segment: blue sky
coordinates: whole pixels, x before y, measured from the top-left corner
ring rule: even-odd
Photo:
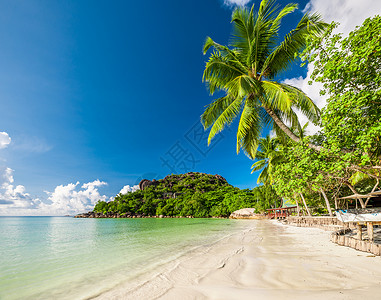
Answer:
[[[252,175],[250,169],[252,161],[243,154],[235,154],[235,125],[214,140],[212,147],[206,148],[206,134],[202,134],[199,120],[205,106],[213,100],[202,81],[203,68],[208,57],[202,54],[202,44],[208,35],[220,43],[227,44],[231,30],[230,18],[234,3],[251,5],[260,1],[230,0],[158,1],[0,1],[0,131],[7,142],[0,149],[1,184],[0,214],[38,214],[42,206],[41,214],[53,214],[65,211],[65,202],[75,203],[70,213],[89,207],[79,205],[82,200],[92,205],[96,198],[107,199],[115,195],[126,185],[134,186],[141,177],[163,177],[173,172],[195,171],[222,175],[232,184],[241,188],[253,188],[256,184],[257,174]],[[295,66],[280,79],[293,78],[302,82],[308,70]],[[289,31],[303,14],[300,10],[285,18],[283,34]],[[61,197],[55,211],[49,212],[48,207],[60,191],[66,192],[65,197]],[[317,1],[299,1],[302,10],[309,3],[311,10],[318,5]],[[282,6],[289,1],[278,1]],[[355,1],[347,1],[349,6]]]

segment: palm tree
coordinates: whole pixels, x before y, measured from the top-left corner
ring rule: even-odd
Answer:
[[[307,36],[320,34],[327,26],[317,14],[305,14],[301,19],[296,28],[287,34],[281,43],[277,44],[281,20],[297,8],[297,4],[289,4],[280,10],[273,0],[262,0],[256,14],[253,5],[250,11],[242,7],[235,9],[232,15],[233,33],[229,46],[220,45],[208,37],[204,45],[204,55],[212,46],[214,50],[207,61],[203,77],[211,94],[222,90],[226,95],[217,99],[208,106],[201,117],[205,129],[211,127],[208,140],[209,145],[212,138],[240,114],[237,135],[237,153],[241,148],[253,159],[258,145],[261,129],[266,126],[271,126],[278,135],[286,135],[296,142],[300,142],[300,137],[292,132],[300,126],[294,108],[300,109],[312,122],[317,122],[320,116],[319,110],[312,100],[297,88],[287,84],[275,81],[276,77],[288,68],[297,58],[297,54],[305,48]],[[321,150],[320,146],[310,145],[314,150]],[[286,123],[290,124],[289,128]]]
[[[277,149],[279,144],[279,140],[276,137],[272,138],[268,135],[264,138],[261,138],[259,141],[258,152],[257,150],[255,158],[259,160],[252,165],[252,173],[256,171],[262,170],[259,176],[258,175],[257,183],[269,184],[273,183],[272,172],[274,165],[280,161],[282,157]]]

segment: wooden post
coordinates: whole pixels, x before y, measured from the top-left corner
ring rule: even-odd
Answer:
[[[373,227],[373,223],[371,222],[367,222],[367,231],[369,239],[369,241],[373,241],[374,240]]]
[[[359,223],[357,223],[357,238],[358,240],[362,240],[362,225]]]
[[[300,214],[300,209],[299,204],[296,196],[295,199],[295,200],[297,208],[297,215],[299,218]]]
[[[308,216],[312,216],[311,215],[310,211],[307,205],[304,197],[302,193],[300,193],[300,195],[303,201],[303,203],[308,214]]]

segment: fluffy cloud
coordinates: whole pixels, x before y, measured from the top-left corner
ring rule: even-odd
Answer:
[[[230,6],[243,6],[250,2],[252,0],[224,0],[224,4]]]
[[[334,21],[339,22],[341,25],[339,31],[345,34],[347,34],[351,31],[357,26],[361,25],[366,18],[371,17],[375,15],[381,11],[381,1],[367,0],[357,1],[359,0],[343,0],[339,1],[325,0],[312,0],[306,5],[305,11],[317,12],[322,15],[325,21],[329,22]]]
[[[119,193],[122,194],[126,194],[131,192],[135,192],[135,191],[139,190],[139,185],[129,186],[131,185],[127,185],[123,187]]]
[[[12,169],[6,167],[1,169],[0,172],[0,213],[3,206],[4,207],[11,208],[12,210],[19,209],[34,209],[41,201],[37,198],[33,199],[30,194],[26,192],[24,185],[14,185],[13,173]]]
[[[10,209],[13,213],[21,209],[33,209],[39,205],[41,201],[37,198],[34,198],[28,193],[23,185],[14,185],[13,171],[11,168],[2,166],[4,167],[0,167],[0,214],[5,209]],[[11,140],[10,136],[5,132],[0,132],[0,149],[5,148],[10,144]]]
[[[15,171],[8,167],[0,167],[0,215],[56,215],[75,214],[87,211],[92,209],[98,200],[104,200],[108,199],[105,195],[101,195],[98,189],[108,183],[98,180],[92,181],[79,186],[79,182],[56,186],[53,192],[45,192],[49,198],[42,200],[32,196],[26,192],[26,188],[22,185],[14,185],[14,181],[13,172]],[[11,141],[11,139],[8,134],[4,132],[0,132],[0,148],[6,148]]]
[[[8,133],[4,132],[0,132],[0,149],[3,149],[7,147],[10,143],[11,142],[11,138],[9,137]]]
[[[287,79],[282,82],[297,87],[303,91],[314,101],[317,106],[321,109],[325,106],[326,102],[327,96],[321,96],[320,91],[323,85],[320,83],[313,82],[313,84],[309,86],[308,81],[311,80],[310,76],[313,70],[312,64],[307,65],[308,70],[306,78],[303,78],[302,76],[295,78]],[[306,134],[313,134],[317,133],[320,129],[320,127],[316,126],[310,122],[307,128]],[[300,112],[301,111],[296,110],[300,122],[303,127],[309,121],[305,115]]]
[[[374,16],[376,13],[381,11],[381,1],[365,0],[360,1],[356,0],[344,0],[340,1],[324,0],[311,0],[304,9],[304,11],[317,12],[322,15],[322,16],[326,22],[336,21],[341,25],[337,28],[337,32],[340,32],[346,35],[350,32],[357,26],[361,25],[366,18]],[[313,83],[313,85],[307,85],[314,66],[309,63],[307,75],[305,78],[301,77],[288,79],[284,80],[285,83],[293,85],[303,90],[309,97],[315,101],[319,108],[325,107],[327,96],[320,96],[321,85],[317,83]],[[308,133],[311,134],[318,132],[319,128],[310,124],[307,129]],[[297,113],[303,126],[308,120],[300,113]]]
[[[58,185],[52,193],[46,192],[49,196],[46,203],[41,203],[39,207],[39,211],[45,214],[56,214],[60,215],[69,214],[77,214],[75,213],[91,210],[93,209],[95,203],[99,200],[105,201],[107,198],[105,195],[100,195],[98,188],[102,186],[107,185],[107,183],[99,180],[95,180],[95,181],[83,184],[79,189],[79,182],[74,183],[70,183],[66,185]]]
[[[13,170],[9,168],[4,168],[0,170],[0,215],[64,215],[69,214],[71,215],[91,210],[93,209],[95,203],[99,200],[106,200],[108,196],[101,195],[98,189],[104,186],[108,183],[98,180],[86,183],[80,186],[79,182],[56,186],[53,192],[46,192],[48,198],[44,200],[33,197],[28,193],[23,185],[14,185]]]

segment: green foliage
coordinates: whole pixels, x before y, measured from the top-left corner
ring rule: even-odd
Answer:
[[[247,207],[253,207],[259,212],[263,211],[281,202],[279,198],[271,187],[257,187],[252,190],[247,189],[241,190],[228,184],[223,178],[217,175],[211,175],[199,173],[187,173],[189,174],[171,175],[163,179],[157,181],[152,185],[144,189],[131,193],[117,195],[114,200],[109,202],[99,201],[94,208],[94,212],[100,212],[105,213],[109,212],[130,215],[138,214],[150,216],[158,215],[173,216],[192,216],[196,217],[229,216],[233,211]]]
[[[273,182],[272,173],[273,168],[278,162],[282,160],[282,156],[278,154],[280,154],[278,150],[279,142],[279,138],[270,138],[269,134],[266,137],[259,140],[259,150],[256,152],[255,159],[260,159],[252,165],[252,173],[259,170],[262,170],[258,178],[257,183],[271,184]]]
[[[255,156],[262,128],[269,126],[275,130],[279,135],[286,134],[295,140],[299,139],[284,123],[290,123],[293,130],[300,126],[294,109],[298,109],[305,114],[310,121],[317,122],[320,114],[319,110],[312,100],[300,90],[287,84],[276,82],[274,79],[283,72],[296,60],[298,55],[306,47],[306,38],[320,34],[327,25],[315,14],[307,14],[302,17],[298,25],[282,39],[279,32],[282,19],[297,8],[297,4],[288,4],[282,9],[275,5],[275,1],[262,0],[257,11],[252,7],[250,11],[242,7],[237,8],[232,14],[233,34],[228,46],[220,45],[208,37],[204,45],[204,53],[213,48],[205,67],[203,78],[211,94],[220,91],[225,93],[224,97],[217,99],[208,106],[202,116],[201,120],[205,128],[211,127],[208,142],[227,125],[230,125],[239,115],[239,121],[237,133],[237,153],[241,148],[253,159]]]
[[[324,148],[329,149],[329,155],[338,156],[349,165],[368,166],[373,166],[380,163],[381,110],[381,16],[375,16],[364,21],[362,26],[358,27],[345,38],[338,34],[332,34],[332,30],[338,25],[333,23],[325,35],[320,38],[312,39],[303,56],[315,65],[312,76],[313,80],[324,83],[323,93],[328,95],[327,105],[322,112],[322,124],[325,141]],[[343,149],[347,154],[342,155]]]
[[[323,83],[324,87],[321,93],[328,95],[327,105],[322,111],[321,123],[322,131],[317,135],[304,138],[301,143],[294,143],[290,141],[277,149],[284,159],[272,169],[271,175],[275,180],[275,188],[278,194],[295,199],[301,192],[307,197],[309,204],[316,205],[322,190],[326,192],[331,199],[355,193],[367,193],[375,190],[381,178],[381,71],[381,16],[377,16],[366,20],[361,27],[358,27],[345,38],[340,35],[331,33],[338,24],[332,23],[323,36],[310,38],[308,45],[302,56],[315,66],[312,77],[314,81]],[[307,147],[311,143],[321,145],[321,151],[313,151]],[[367,203],[360,199],[361,206],[365,207]]]

